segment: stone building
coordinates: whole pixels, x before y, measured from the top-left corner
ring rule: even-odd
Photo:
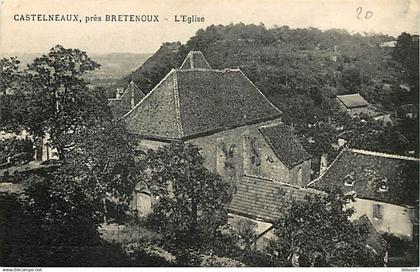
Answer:
[[[343,149],[336,159],[332,162],[323,175],[308,184],[309,187],[321,190],[329,190],[340,189],[343,193],[351,195],[355,197],[355,201],[349,202],[346,206],[355,208],[355,212],[352,216],[352,220],[359,218],[364,215],[366,215],[380,234],[387,233],[405,239],[412,240],[418,231],[418,194],[410,197],[410,194],[416,194],[414,187],[412,192],[401,184],[408,182],[418,188],[418,172],[420,159],[390,154],[353,149]]]
[[[140,150],[154,149],[173,141],[183,141],[198,146],[208,169],[216,172],[236,186],[240,187],[246,177],[268,179],[280,184],[287,184],[301,187],[310,181],[310,156],[303,148],[296,136],[281,120],[282,112],[272,104],[240,69],[212,69],[200,51],[194,51],[189,53],[179,69],[173,69],[132,109],[122,118],[129,132],[138,136],[138,146]]]

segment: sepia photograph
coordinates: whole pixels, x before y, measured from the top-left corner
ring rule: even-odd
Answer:
[[[379,268],[384,271],[419,271],[419,37],[420,3],[416,0],[206,0],[119,0],[1,0],[0,6],[0,272],[44,272],[72,268],[76,271],[97,267],[115,271],[122,268],[197,267],[301,269],[309,267],[314,269]]]

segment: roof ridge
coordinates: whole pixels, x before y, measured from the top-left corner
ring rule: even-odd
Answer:
[[[280,181],[267,177],[256,175],[245,175],[242,177],[246,178],[250,178],[259,179],[265,181],[269,181],[275,183],[276,183],[279,185],[301,190],[306,191],[314,192],[314,191],[323,193],[322,192],[322,191],[312,188],[303,187],[287,183]]]
[[[205,65],[203,66],[208,66],[210,70],[211,68],[211,67],[203,53],[199,50],[190,50],[179,68],[180,69],[185,66],[188,60],[189,62],[189,68],[184,68],[184,70],[191,70],[198,69],[194,66],[197,66],[195,61],[196,59],[204,61]]]
[[[359,92],[358,93],[346,94],[341,95],[337,95],[337,97],[350,96],[354,95],[358,95],[362,97],[364,96],[361,96]]]
[[[189,56],[190,52],[187,54],[187,55],[179,68],[180,70],[181,68],[182,67],[183,67],[187,60]]]
[[[372,156],[388,158],[406,160],[415,161],[419,161],[420,163],[420,158],[411,157],[400,155],[387,153],[381,152],[364,150],[360,149],[348,149],[351,151],[355,153]]]
[[[129,115],[136,109],[137,109],[139,105],[143,103],[158,87],[168,78],[170,74],[174,72],[174,69],[171,69],[171,71],[157,84],[155,86],[150,92],[146,95],[130,110],[120,118],[117,120],[121,120],[125,118]]]
[[[200,71],[204,72],[206,71],[221,72],[219,73],[230,72],[238,72],[241,70],[238,68],[226,68],[222,69],[204,68],[195,68],[193,69],[173,69],[178,72],[183,72]]]
[[[144,95],[146,95],[144,93],[138,85],[132,80],[131,81],[129,85],[132,85],[136,88]]]
[[[177,126],[180,139],[181,138],[184,136],[181,119],[180,104],[178,89],[178,82],[177,78],[176,71],[173,71],[173,84],[174,86],[173,91],[174,95],[175,111],[175,117],[177,121]]]
[[[313,180],[309,182],[306,186],[309,186],[320,180],[329,170],[342,154],[345,150],[346,152],[346,148],[343,148],[339,153],[334,159],[331,163],[325,170],[322,174]]]
[[[187,59],[189,56],[190,64],[191,69],[194,69],[193,55],[194,55],[193,51],[190,51],[188,54]]]

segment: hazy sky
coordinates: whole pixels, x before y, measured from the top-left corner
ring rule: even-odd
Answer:
[[[67,47],[76,47],[91,53],[120,52],[155,52],[165,41],[180,41],[184,43],[199,29],[212,24],[247,23],[264,23],[267,27],[288,25],[292,28],[305,27],[316,27],[323,30],[331,28],[342,28],[352,32],[376,32],[397,36],[402,32],[419,33],[419,2],[411,0],[297,0],[240,0],[144,0],[140,1],[122,0],[0,0],[0,55],[21,52],[35,53],[46,52],[55,44],[61,44]],[[83,22],[54,22],[20,21],[22,15],[39,14],[77,14]],[[106,14],[159,15],[159,22],[104,22]],[[187,24],[174,21],[175,15],[192,15],[205,16],[205,22]],[[85,16],[101,16],[102,22],[84,23]]]

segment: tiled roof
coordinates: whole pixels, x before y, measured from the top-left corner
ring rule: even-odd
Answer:
[[[131,81],[120,98],[116,99],[116,98],[108,100],[108,104],[110,107],[114,118],[119,118],[126,114],[128,112],[139,102],[145,97],[145,95],[136,84],[132,81]]]
[[[188,69],[211,69],[211,68],[201,51],[190,51],[186,58],[183,62],[180,68],[181,69],[183,70]]]
[[[346,107],[352,109],[350,108],[364,107],[368,106],[368,102],[359,94],[358,93],[354,94],[342,95],[337,95],[337,99],[339,99]]]
[[[185,139],[195,137],[199,135],[277,118],[281,116],[281,111],[276,108],[239,69],[221,70],[205,69],[177,70],[173,69],[138,105],[122,118],[127,124],[127,128],[131,133],[144,136],[165,139]]]
[[[299,140],[289,127],[283,123],[279,123],[279,124],[267,126],[260,127],[259,130],[260,131],[275,153],[279,160],[283,162],[289,169],[302,162],[311,158],[311,156],[303,147]]]
[[[261,178],[245,176],[236,183],[237,189],[229,206],[229,212],[256,219],[262,220],[268,222],[273,222],[280,218],[288,210],[291,200],[302,201],[306,195],[320,194],[320,192],[316,190],[303,188]]]
[[[402,172],[409,169],[418,171],[420,160],[416,158],[354,149],[344,149],[331,164],[322,176],[311,182],[308,186],[323,190],[333,190],[337,188],[341,189],[343,193],[351,193],[355,192],[359,198],[373,199],[396,204],[414,204],[412,203],[407,203],[408,200],[401,199],[399,184],[402,180]],[[388,190],[380,190],[380,184],[388,186]],[[353,180],[354,184],[350,186]],[[348,181],[346,186],[345,181]]]

